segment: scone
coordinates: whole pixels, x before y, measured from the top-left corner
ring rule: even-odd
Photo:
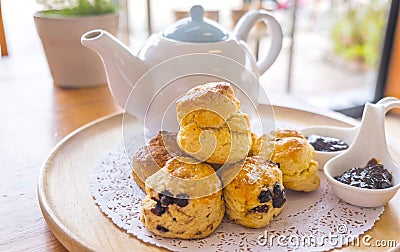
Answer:
[[[248,153],[248,156],[254,156],[253,151],[254,153],[253,148],[254,147],[256,142],[258,138],[258,137],[255,133],[251,132],[251,136],[252,142],[250,149]]]
[[[133,158],[132,171],[132,177],[134,180],[142,190],[146,190],[145,189],[144,181],[151,175],[156,172],[164,166],[168,160],[175,156],[182,156],[183,154],[178,145],[176,140],[177,136],[177,133],[170,132],[164,131],[160,131],[157,135],[150,139],[147,145],[138,149],[138,151],[134,154]]]
[[[286,197],[285,190],[282,184],[282,174],[278,165],[261,156],[253,156],[247,158],[242,166],[238,164],[239,173],[233,175],[233,180],[224,187],[223,191],[226,207],[226,211],[228,218],[243,226],[254,228],[261,228],[267,226],[271,220],[281,212],[286,201]],[[231,179],[231,172],[236,172],[235,166],[222,174],[224,182]]]
[[[295,130],[285,129],[275,131],[268,135],[264,135],[257,139],[253,147],[252,147],[254,155],[260,155],[268,158],[275,162],[279,163],[283,176],[283,183],[286,188],[298,191],[303,191],[307,192],[312,191],[318,188],[320,184],[320,179],[318,173],[318,163],[313,159],[315,152],[314,148],[310,145],[302,134]]]
[[[159,236],[172,238],[191,239],[203,238],[211,234],[220,224],[224,216],[225,210],[225,205],[223,200],[220,181],[212,167],[208,164],[200,163],[193,159],[186,157],[174,157],[160,170],[151,176],[146,181],[146,196],[142,202],[141,220],[144,224],[146,229]]]
[[[189,155],[201,161],[215,164],[234,163],[245,158],[249,151],[252,143],[250,129],[250,125],[248,115],[240,112],[240,103],[235,96],[234,92],[230,84],[225,82],[215,82],[197,86],[191,89],[182,97],[176,103],[177,118],[179,122],[180,128],[178,135],[178,143],[180,148]]]

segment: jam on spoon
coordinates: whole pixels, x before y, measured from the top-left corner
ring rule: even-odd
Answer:
[[[331,137],[321,136],[313,134],[307,137],[308,142],[313,146],[316,151],[329,152],[340,151],[345,150],[349,148],[348,144],[341,140],[336,138]]]
[[[365,167],[354,167],[346,171],[340,176],[336,176],[335,179],[343,183],[353,186],[362,188],[373,189],[383,189],[387,188],[392,187],[392,182],[391,184],[392,177],[391,173],[386,169],[384,168],[383,164],[378,163],[378,161],[374,158],[372,158]]]

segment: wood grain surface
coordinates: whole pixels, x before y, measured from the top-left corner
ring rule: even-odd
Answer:
[[[36,189],[40,167],[55,144],[72,131],[93,120],[119,111],[119,107],[114,102],[106,86],[92,89],[80,90],[64,90],[52,86],[52,82],[50,78],[34,80],[24,78],[19,81],[10,80],[6,83],[1,82],[2,90],[0,94],[0,160],[1,168],[0,185],[1,189],[0,204],[0,251],[65,251],[64,247],[55,238],[44,221],[38,205]]]

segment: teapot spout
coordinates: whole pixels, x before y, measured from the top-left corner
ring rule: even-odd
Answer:
[[[119,41],[116,37],[104,30],[97,29],[87,32],[81,36],[81,41],[82,45],[95,51],[100,57],[105,67],[107,78],[109,88],[114,98],[122,108],[125,108],[127,100],[132,89],[138,80],[145,74],[148,69],[144,62],[133,54],[128,47]]]

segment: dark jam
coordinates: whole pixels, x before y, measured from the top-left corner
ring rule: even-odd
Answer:
[[[316,151],[331,152],[340,151],[348,149],[348,144],[341,140],[336,138],[316,135],[315,136],[314,134],[307,137],[308,142],[313,146]]]
[[[335,179],[343,183],[353,186],[362,188],[373,189],[383,189],[387,188],[392,187],[391,180],[392,180],[392,176],[388,170],[384,168],[383,164],[378,163],[378,161],[374,158],[369,161],[365,167],[354,167],[350,169],[345,172],[340,176],[336,176]]]

